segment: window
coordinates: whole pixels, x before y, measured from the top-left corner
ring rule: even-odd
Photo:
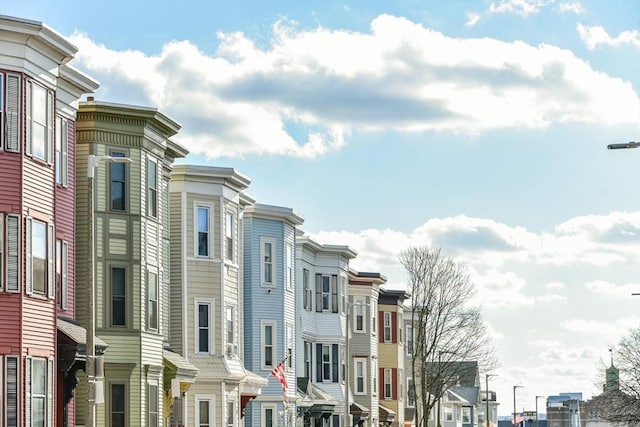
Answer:
[[[18,411],[20,400],[20,387],[19,356],[5,356],[5,373],[6,377],[4,386],[6,387],[5,401],[6,407],[6,416],[7,426],[18,426],[19,415]]]
[[[470,424],[471,422],[471,407],[465,406],[463,407],[462,408],[462,423],[465,424]]]
[[[57,304],[62,310],[66,310],[68,306],[68,242],[58,239],[56,242],[56,300]]]
[[[148,329],[153,330],[158,330],[158,279],[157,274],[153,272],[148,272],[148,290],[147,288],[148,295]]]
[[[263,369],[269,369],[273,368],[274,364],[274,359],[275,355],[274,350],[274,346],[276,341],[275,334],[275,322],[269,321],[262,321],[262,334],[261,338],[262,342],[262,365]]]
[[[444,405],[444,410],[445,420],[448,421],[453,421],[453,409],[451,405]]]
[[[340,284],[339,289],[341,301],[340,311],[341,313],[345,313],[347,308],[347,304],[346,303],[347,299],[346,298],[347,282],[345,277],[340,277]]]
[[[375,396],[377,395],[378,377],[378,363],[376,359],[372,359],[372,371],[371,369],[372,375],[372,387],[373,395]]]
[[[8,74],[5,75],[0,73],[0,144],[7,152],[20,152],[20,141],[21,119],[20,115],[22,98],[20,76]],[[3,88],[3,78],[6,78],[6,97],[4,97]]]
[[[331,347],[328,345],[322,345],[322,379],[325,381],[331,381],[332,377],[331,372],[332,363],[331,356]]]
[[[276,421],[275,417],[277,412],[276,411],[276,407],[272,405],[268,405],[262,404],[262,422],[261,427],[276,427]]]
[[[355,361],[355,394],[366,394],[366,359],[362,358],[356,358]]]
[[[109,388],[109,398],[110,406],[109,411],[111,424],[111,427],[123,427],[127,426],[126,413],[126,401],[127,403],[126,386],[124,383],[119,383],[111,382]]]
[[[158,385],[154,384],[149,384],[148,387],[147,405],[148,411],[148,427],[158,427],[159,423]]]
[[[384,375],[383,379],[384,383],[384,399],[388,400],[392,399],[392,369],[388,368],[384,368]]]
[[[44,358],[34,357],[27,357],[25,360],[25,397],[30,409],[25,412],[26,426],[41,427],[53,424],[53,360]]]
[[[312,375],[311,370],[311,363],[312,343],[305,340],[304,345],[304,377],[309,379],[310,380],[312,379],[311,376]]]
[[[227,403],[227,417],[226,426],[229,427],[234,427],[235,425],[235,401],[230,399]]]
[[[33,81],[29,81],[27,87],[27,154],[31,155],[48,163],[52,163],[53,149],[53,94],[44,87]]]
[[[371,308],[372,317],[371,320],[371,330],[374,335],[376,334],[377,323],[377,319],[376,315],[378,310],[377,309],[377,304],[373,301]]]
[[[127,199],[126,194],[127,188],[127,167],[126,163],[112,162],[110,164],[110,202],[112,211],[126,211],[127,207]],[[126,153],[118,151],[111,151],[110,155],[114,157],[126,157]]]
[[[293,368],[293,354],[294,338],[293,325],[289,323],[286,326],[286,335],[287,355],[286,353],[287,361],[287,365],[289,369]]]
[[[230,305],[227,308],[227,345],[232,346],[236,341],[235,337],[236,333],[235,322],[235,307]]]
[[[293,247],[291,243],[287,243],[285,251],[285,280],[287,289],[292,289],[294,280],[293,259]]]
[[[56,184],[67,187],[68,183],[68,124],[67,120],[57,115],[56,120],[56,132],[55,155],[55,174]]]
[[[230,212],[226,212],[225,215],[225,258],[230,261],[234,262],[234,238],[233,240],[234,232],[234,215]]]
[[[355,319],[355,328],[354,328],[356,332],[364,332],[365,305],[365,301],[361,299],[357,299],[354,303]]]
[[[390,312],[384,312],[384,342],[391,342],[392,338],[391,339],[392,329],[392,313]]]
[[[260,239],[261,263],[260,267],[261,275],[261,281],[263,286],[274,286],[274,277],[275,273],[274,268],[274,260],[275,240],[271,238],[261,237]]]
[[[27,293],[43,295],[48,294],[49,298],[54,298],[53,279],[53,263],[54,259],[53,252],[54,248],[53,237],[53,226],[29,217],[27,219],[26,254],[27,258],[26,279]]]
[[[210,211],[209,207],[201,206],[196,206],[196,224],[197,246],[197,256],[204,257],[209,257],[210,251]]]
[[[147,215],[153,217],[158,217],[158,200],[157,196],[158,192],[158,183],[157,166],[156,162],[152,160],[148,160],[147,165]]]
[[[303,269],[303,277],[302,275],[303,283],[303,308],[308,311],[311,311],[312,303],[312,291],[310,285],[310,276],[309,278],[310,273],[308,269]]]
[[[213,426],[213,397],[204,397],[196,396],[196,418],[198,427],[209,427]]]
[[[126,312],[126,303],[127,299],[126,294],[126,272],[125,268],[119,267],[111,267],[111,326],[126,326],[127,317]]]
[[[406,349],[407,355],[412,355],[414,350],[413,351],[414,342],[413,329],[412,325],[406,325]]]
[[[408,408],[409,407],[414,407],[415,405],[415,388],[413,380],[411,377],[407,377],[407,396],[406,400]]]
[[[337,276],[335,275],[330,276],[326,275],[316,274],[316,312],[329,311],[334,313],[338,313],[338,289]]]
[[[196,321],[197,325],[197,336],[196,340],[197,344],[196,353],[211,353],[211,339],[212,327],[211,323],[212,315],[211,311],[212,309],[212,304],[208,302],[197,302],[197,317]]]

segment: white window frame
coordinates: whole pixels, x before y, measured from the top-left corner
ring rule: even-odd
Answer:
[[[261,351],[261,365],[263,370],[272,370],[276,366],[277,352],[277,331],[276,327],[277,325],[276,321],[272,320],[262,320],[260,332],[261,340],[260,353]],[[267,364],[266,362],[265,354],[267,347],[271,347],[271,364]],[[266,327],[271,326],[271,342],[268,346],[267,341]]]
[[[303,353],[304,360],[304,373],[311,382],[313,375],[313,369],[311,357],[313,349],[313,343],[309,341],[304,341],[304,355]]]
[[[224,222],[225,230],[224,229],[225,237],[224,242],[225,248],[224,252],[225,254],[225,260],[226,260],[232,263],[235,262],[235,241],[234,237],[235,231],[235,216],[233,212],[227,210],[225,213],[225,224]]]
[[[69,144],[68,135],[68,120],[60,116],[56,116],[56,124],[55,153],[55,174],[56,184],[57,184],[63,187],[68,187],[68,148]]]
[[[385,343],[389,343],[392,342],[393,337],[392,332],[392,312],[385,311],[384,313],[383,311],[383,328],[384,326],[383,334],[383,338]]]
[[[147,195],[146,202],[146,215],[154,218],[158,218],[159,209],[158,186],[158,162],[154,159],[150,158],[147,159],[146,178]],[[151,170],[152,164],[154,167],[154,174],[151,174]],[[155,183],[152,183],[151,179],[152,177]]]
[[[333,382],[333,374],[332,345],[330,344],[322,344],[322,354],[318,356],[321,358],[322,370],[322,379],[321,377],[322,382]],[[329,352],[328,353],[328,360],[324,360],[325,351]],[[328,375],[325,369],[325,365],[328,365]]]
[[[56,269],[55,276],[56,298],[60,297],[57,303],[62,310],[67,310],[68,306],[68,259],[69,261],[68,252],[68,242],[61,239],[56,239]],[[58,267],[60,270],[60,291],[58,296]],[[0,257],[1,255],[1,248],[0,250]],[[1,219],[0,224],[1,226]]]
[[[471,424],[472,420],[471,406],[462,406],[461,409],[461,420],[463,424]],[[466,420],[465,422],[465,418],[466,416]]]
[[[264,402],[261,406],[261,427],[274,427],[278,426],[278,413],[277,406],[272,404],[264,404]],[[266,414],[267,410],[270,410],[272,415],[272,426],[267,425],[266,420]]]
[[[390,368],[384,368],[384,372],[383,383],[384,387],[383,394],[384,400],[392,400],[393,393],[392,390],[393,385],[392,378],[392,369]]]
[[[414,345],[415,345],[413,331],[413,325],[409,324],[408,323],[405,327],[406,347],[406,354],[409,356],[413,355],[414,350],[415,352]]]
[[[52,300],[55,296],[55,282],[54,277],[55,271],[54,260],[55,244],[53,224],[30,217],[26,217],[26,260],[27,264],[26,269],[26,290],[28,295],[36,295],[45,296]],[[33,281],[34,277],[33,263],[34,257],[34,224],[42,225],[44,232],[44,257],[43,261],[44,265],[43,279],[44,281],[42,290],[35,290]]]
[[[378,363],[377,359],[372,359],[372,365],[371,369],[372,377],[372,392],[373,396],[377,396],[378,392]]]
[[[27,114],[27,154],[33,157],[49,164],[53,164],[54,139],[53,130],[55,118],[53,112],[53,94],[49,89],[35,81],[31,79],[27,81],[27,104],[26,108]],[[37,122],[34,116],[35,97],[38,92],[44,95],[44,123]],[[36,129],[42,129],[43,133],[43,141],[42,154],[39,150],[34,150],[34,137]]]
[[[277,264],[276,249],[276,242],[275,238],[262,236],[259,240],[260,242],[260,284],[264,287],[275,287],[277,274],[276,268]],[[266,259],[267,255],[265,245],[270,244],[271,251],[270,260]],[[266,278],[267,270],[270,265],[270,282]]]
[[[228,399],[226,407],[226,424],[225,422],[226,427],[235,427],[236,425],[236,421],[237,403],[236,399]]]
[[[338,288],[339,286],[338,292],[340,300],[339,305],[340,303],[340,310],[339,310],[342,314],[346,313],[347,307],[347,299],[346,295],[347,285],[347,281],[346,277],[342,276],[339,276],[338,281]]]
[[[453,413],[453,409],[452,405],[446,404],[444,406],[444,420],[447,421],[453,421],[454,417]]]
[[[194,304],[194,324],[195,328],[194,353],[197,355],[210,354],[214,354],[215,351],[214,346],[215,343],[214,338],[214,334],[215,324],[214,326],[215,312],[214,301],[209,299],[197,299]],[[200,328],[201,330],[199,315],[200,311],[199,309],[201,305],[207,307],[208,320],[209,324],[206,328],[208,329],[207,333],[208,341],[208,351],[201,351],[200,346]]]
[[[151,426],[152,424],[152,418],[155,414],[155,426],[158,427],[162,426],[160,413],[159,390],[159,386],[157,380],[154,382],[147,382],[147,415],[148,425]],[[151,412],[151,406],[150,402],[155,402],[156,408],[156,412]],[[155,395],[152,395],[151,387],[155,387]]]
[[[235,305],[228,304],[226,308],[225,315],[225,337],[227,348],[227,355],[229,356],[237,354],[236,323],[236,309]]]
[[[367,358],[356,357],[354,360],[354,383],[353,388],[356,395],[367,395]],[[361,389],[359,388],[360,384],[357,381],[361,379],[362,385]]]
[[[309,269],[303,268],[303,272],[302,276],[303,280],[303,301],[304,309],[308,311],[312,311],[313,303],[313,291],[311,287],[310,277],[310,273]]]
[[[285,246],[285,285],[287,290],[292,290],[293,288],[294,279],[293,256],[293,246],[291,243],[287,242]]]
[[[194,205],[194,257],[202,259],[210,259],[214,257],[213,248],[213,242],[214,238],[212,225],[214,220],[213,215],[214,207],[210,204],[196,202]],[[199,224],[199,213],[200,209],[206,210],[207,225],[208,229],[202,232],[207,234],[207,254],[200,254],[199,245],[199,237],[200,233]]]
[[[366,333],[366,300],[363,298],[355,298],[353,302],[353,307],[354,311],[352,328],[355,333]],[[360,327],[358,327],[358,321],[360,318]]]
[[[213,427],[215,420],[214,414],[215,410],[215,395],[209,394],[196,394],[195,397],[195,426],[198,427],[204,426],[209,427]],[[208,424],[200,424],[200,402],[208,402],[208,409],[209,415]]]
[[[293,358],[294,344],[294,326],[290,323],[286,323],[285,333],[286,333],[285,341],[286,345],[286,353],[285,357],[287,357],[287,364],[286,362],[287,371],[293,370],[293,362],[294,356]]]
[[[147,329],[152,331],[156,331],[160,330],[160,322],[159,303],[160,295],[159,276],[156,271],[148,271],[147,274]],[[155,300],[151,299],[153,288],[152,277],[155,277]],[[155,319],[152,319],[153,311],[155,307]],[[155,320],[155,324],[153,324],[153,320]]]

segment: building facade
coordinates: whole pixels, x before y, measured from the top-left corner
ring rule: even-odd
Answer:
[[[0,178],[3,184],[0,190],[0,349],[0,424],[7,425],[62,425],[75,406],[70,396],[74,389],[73,378],[65,379],[76,359],[81,359],[81,333],[69,339],[68,360],[56,360],[59,353],[57,336],[66,334],[58,331],[58,316],[73,322],[75,315],[75,299],[73,274],[75,250],[74,210],[75,190],[73,153],[75,149],[74,132],[78,99],[82,94],[94,91],[99,84],[68,65],[78,49],[59,34],[40,22],[0,16]],[[66,389],[70,398],[62,398]]]

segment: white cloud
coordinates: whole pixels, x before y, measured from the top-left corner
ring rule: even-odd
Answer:
[[[592,282],[585,283],[585,287],[590,291],[598,296],[604,296],[628,299],[632,293],[640,292],[640,284],[635,283],[631,284],[619,285],[603,280],[590,281]]]
[[[281,21],[273,26],[270,42],[262,48],[244,33],[218,33],[219,46],[212,56],[188,41],[168,42],[156,56],[137,51],[116,51],[94,42],[85,35],[75,33],[70,40],[80,48],[75,64],[103,83],[96,95],[97,100],[152,105],[184,126],[176,139],[194,153],[205,153],[209,158],[255,154],[314,157],[343,147],[352,132],[426,132],[439,131],[474,134],[497,128],[544,127],[564,122],[635,123],[640,113],[640,101],[629,83],[594,70],[570,51],[547,45],[532,46],[522,42],[508,42],[487,38],[470,39],[452,38],[404,18],[381,14],[372,21],[369,33],[326,29],[300,30],[291,22]],[[499,9],[527,10],[542,7],[545,2],[514,1],[494,4]]]
[[[466,14],[467,20],[464,25],[467,27],[472,27],[476,25],[479,21],[481,17],[479,13],[475,12],[467,12]]]
[[[592,50],[601,45],[616,47],[627,45],[629,45],[637,48],[640,47],[640,31],[634,30],[623,31],[615,37],[610,36],[606,30],[601,26],[586,26],[581,24],[577,24],[577,30],[580,37],[587,47],[588,49]]]
[[[555,0],[499,0],[491,3],[488,10],[492,13],[506,13],[518,15],[524,17],[526,17],[530,15],[539,13],[541,9],[554,1]]]
[[[562,325],[565,329],[574,333],[578,333],[594,335],[602,335],[615,342],[619,340],[622,335],[632,328],[636,328],[640,319],[634,315],[630,317],[618,319],[613,321],[605,321],[581,319],[572,319],[562,322]]]
[[[565,288],[565,284],[561,282],[556,282],[558,281],[554,282],[551,282],[545,285],[545,289],[546,288],[550,290],[564,289]]]
[[[569,1],[567,2],[563,2],[559,4],[558,8],[560,12],[566,13],[583,14],[587,12],[583,4],[579,1]]]

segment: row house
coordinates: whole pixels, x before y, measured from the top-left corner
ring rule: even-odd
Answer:
[[[405,342],[403,337],[404,323],[404,301],[410,296],[406,291],[393,289],[381,289],[378,301],[378,319],[379,329],[378,340],[380,394],[380,425],[404,426],[405,374]]]
[[[174,160],[185,156],[188,151],[170,139],[180,130],[178,124],[153,108],[98,102],[91,97],[80,104],[76,123],[77,243],[79,247],[88,247],[92,230],[95,237],[90,251],[76,251],[76,277],[88,277],[90,266],[95,265],[95,333],[109,348],[104,353],[103,374],[99,368],[97,375],[105,380],[97,382],[95,419],[97,425],[124,426],[130,425],[151,426],[162,425],[171,408],[170,389],[173,378],[165,378],[171,371],[193,377],[196,370],[168,349],[170,274],[169,266],[170,240],[168,190],[171,168]],[[89,328],[88,298],[79,298],[77,306],[77,320],[80,325]],[[87,401],[86,377],[81,377],[76,401]],[[76,280],[77,294],[86,295],[89,290],[85,281]],[[75,424],[85,424],[87,411],[77,411]],[[129,163],[108,161],[115,158],[129,159]],[[94,183],[91,188],[86,185],[87,181]],[[93,218],[93,230],[89,229]]]
[[[74,405],[70,398],[75,387],[74,367],[84,365],[84,331],[74,324],[76,295],[74,270],[76,249],[75,228],[75,120],[79,97],[96,89],[98,83],[68,65],[78,50],[59,34],[40,22],[0,16],[0,177],[2,184],[0,191],[0,426],[65,425],[66,416],[74,413]]]
[[[267,384],[266,375],[261,376],[245,369],[243,362],[243,269],[242,218],[245,210],[255,202],[243,192],[248,186],[251,180],[230,168],[177,165],[171,174],[170,191],[171,302],[169,340],[171,347],[197,368],[197,376],[187,395],[181,390],[179,425],[200,426],[224,425],[229,426],[241,426],[241,415],[249,399],[256,398],[261,387]]]
[[[367,272],[358,272],[352,269],[349,273],[349,291],[348,295],[349,313],[348,331],[349,337],[349,381],[353,396],[352,401],[353,425],[364,426],[379,426],[380,403],[378,342],[378,321],[376,315],[378,311],[378,300],[382,287],[386,282],[386,277],[379,273]]]
[[[290,208],[261,204],[253,204],[245,209],[243,217],[243,269],[244,295],[242,308],[244,316],[244,363],[248,369],[269,380],[259,396],[249,404],[245,414],[245,425],[262,426],[291,425],[296,417],[295,344],[296,317],[295,302],[295,291],[296,279],[294,258],[298,229],[303,223],[303,219]],[[284,366],[282,377],[289,386],[285,387],[269,373],[282,362]]]

